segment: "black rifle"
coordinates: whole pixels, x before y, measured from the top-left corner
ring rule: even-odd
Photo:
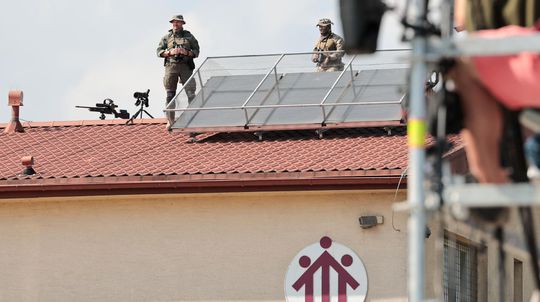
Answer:
[[[321,49],[317,48],[318,49],[314,49],[318,52],[316,61],[316,65],[319,66],[323,63],[326,58],[326,55],[322,52],[325,50]]]
[[[113,114],[115,118],[129,119],[130,115],[126,110],[122,109],[121,108],[119,112],[118,113],[116,109],[118,106],[114,104],[114,101],[110,99],[106,99],[101,103],[96,103],[95,107],[85,106],[76,106],[76,108],[85,108],[93,112],[97,112],[101,113],[100,117],[98,117],[102,120],[106,119],[105,118],[105,114]]]

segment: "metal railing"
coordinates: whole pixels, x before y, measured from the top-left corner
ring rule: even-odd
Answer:
[[[182,112],[175,116],[174,120],[169,119],[169,127],[173,126],[184,112],[193,112],[192,120],[200,111],[213,110],[242,110],[245,120],[245,128],[249,126],[258,110],[271,108],[312,107],[319,107],[321,111],[321,124],[326,123],[333,110],[339,106],[355,106],[401,104],[403,100],[371,103],[371,102],[339,102],[328,103],[330,97],[338,88],[340,82],[345,79],[347,83],[337,94],[342,96],[351,86],[356,99],[357,93],[354,84],[355,70],[385,68],[399,66],[407,66],[408,50],[388,51],[391,55],[373,60],[366,61],[366,57],[356,56],[345,56],[341,59],[347,63],[329,87],[322,99],[306,104],[288,104],[274,105],[264,104],[273,91],[277,91],[278,104],[282,97],[279,82],[282,74],[298,72],[316,72],[316,67],[311,59],[313,55],[321,53],[328,55],[342,52],[337,51],[270,54],[209,57],[196,69],[186,83],[190,81],[196,81],[198,102],[202,105],[194,109],[189,107],[189,102],[186,98],[185,85],[167,105],[164,112]],[[205,82],[213,76],[232,75],[250,75],[250,74],[259,76],[264,75],[250,94],[240,106],[219,106],[205,107],[206,102],[211,97],[212,91],[206,91]],[[271,86],[264,94],[260,105],[249,104],[268,80]],[[251,114],[248,110],[254,110]]]

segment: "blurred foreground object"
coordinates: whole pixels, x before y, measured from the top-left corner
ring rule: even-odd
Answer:
[[[345,45],[345,51],[352,54],[363,53],[371,53],[375,51],[377,47],[377,42],[380,25],[382,17],[387,8],[385,4],[379,0],[340,0],[340,11],[344,35]]]

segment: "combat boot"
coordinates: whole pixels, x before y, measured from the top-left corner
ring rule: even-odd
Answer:
[[[195,97],[196,96],[194,92],[192,91],[186,91],[186,92],[188,99],[188,103],[191,103],[192,101]]]
[[[176,94],[176,91],[167,91],[166,104],[166,106],[171,102]],[[174,121],[175,116],[175,112],[168,112],[167,111],[166,116],[168,120],[168,124],[172,124]],[[166,109],[175,109],[175,104],[171,104],[170,106],[166,107]]]

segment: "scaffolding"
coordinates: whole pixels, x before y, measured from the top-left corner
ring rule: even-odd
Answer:
[[[410,107],[408,124],[409,154],[409,166],[407,208],[410,212],[408,227],[409,233],[408,283],[409,301],[424,301],[425,270],[425,246],[424,242],[426,223],[427,209],[440,206],[436,203],[425,204],[429,194],[426,194],[424,168],[426,157],[424,142],[427,134],[424,88],[428,64],[437,62],[444,58],[453,58],[459,56],[511,54],[526,51],[540,52],[540,34],[524,37],[511,37],[503,39],[492,39],[468,37],[460,40],[455,40],[450,36],[434,38],[416,30],[412,43],[410,94]],[[489,207],[498,206],[535,205],[540,204],[539,187],[527,184],[511,184],[503,186],[489,185],[456,185],[445,187],[443,194],[448,202],[454,206],[468,207],[477,206]],[[413,0],[412,24],[420,28],[425,24],[427,9],[426,0]],[[443,2],[447,14],[442,17],[441,24],[447,28],[441,28],[442,33],[452,32],[453,0],[448,0]],[[485,202],[488,198],[493,201]]]

